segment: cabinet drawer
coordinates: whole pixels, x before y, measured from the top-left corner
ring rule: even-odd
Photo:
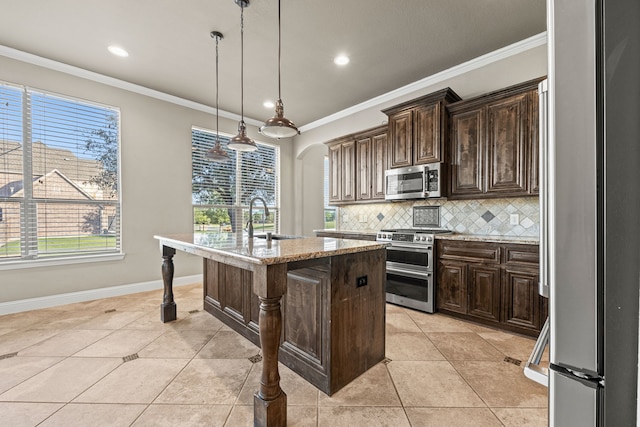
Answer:
[[[438,256],[442,259],[448,259],[487,263],[500,263],[500,247],[491,243],[479,242],[453,242],[449,241],[445,242],[440,241],[438,245]]]
[[[504,247],[505,255],[505,262],[510,265],[512,264],[516,265],[529,266],[537,269],[539,262],[539,247],[536,245],[509,245]]]

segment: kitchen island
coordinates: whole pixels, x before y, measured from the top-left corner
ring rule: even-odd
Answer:
[[[286,426],[286,396],[279,383],[278,360],[328,394],[335,392],[384,358],[385,332],[385,299],[384,286],[386,253],[384,243],[313,237],[309,238],[281,240],[251,239],[230,233],[226,235],[197,234],[154,236],[160,243],[163,258],[162,271],[164,286],[161,320],[165,322],[175,320],[177,311],[173,295],[173,258],[177,249],[203,258],[204,307],[209,312],[262,348],[262,370],[260,387],[254,396],[254,426]]]

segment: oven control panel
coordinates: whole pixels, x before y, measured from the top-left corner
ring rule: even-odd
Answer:
[[[376,240],[382,242],[400,242],[409,243],[428,244],[432,244],[434,240],[433,234],[419,233],[399,233],[387,232],[383,231],[378,233]]]

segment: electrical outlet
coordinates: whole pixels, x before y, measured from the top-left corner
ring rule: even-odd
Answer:
[[[356,287],[360,287],[368,285],[367,284],[367,275],[359,277],[356,280]]]
[[[519,225],[519,214],[510,214],[510,225]]]

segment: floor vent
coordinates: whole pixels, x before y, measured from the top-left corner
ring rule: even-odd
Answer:
[[[17,356],[18,353],[16,352],[12,353],[10,353],[2,355],[0,355],[0,360],[5,359],[11,358]]]
[[[116,312],[116,309],[108,309],[110,310],[105,310],[104,312],[105,314],[108,313]]]
[[[198,313],[200,311],[197,309],[193,310],[187,312],[190,314]]]
[[[392,363],[392,360],[388,358],[384,358],[382,361],[382,363],[386,365],[390,363],[391,361]]]
[[[139,358],[138,354],[136,353],[126,356],[123,357],[123,362],[126,362],[134,360]]]
[[[259,354],[256,355],[248,358],[249,361],[255,364],[256,363],[260,362],[262,360],[262,356]]]
[[[520,362],[522,361],[508,356],[507,355],[504,359],[505,362],[511,363],[517,366],[520,366],[522,362]]]

